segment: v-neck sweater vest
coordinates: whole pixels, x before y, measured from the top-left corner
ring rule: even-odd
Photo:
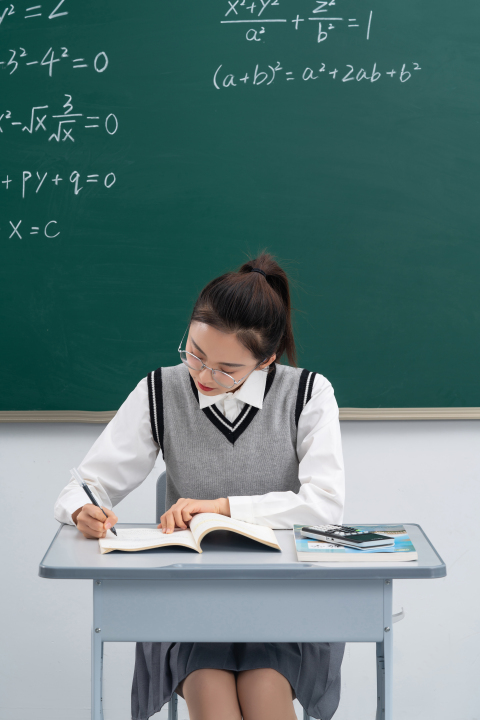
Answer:
[[[315,373],[282,365],[274,365],[267,379],[262,410],[246,404],[234,422],[228,421],[215,405],[200,410],[197,390],[186,367],[182,364],[177,366],[161,368],[150,374],[148,380],[150,411],[153,437],[160,447],[165,461],[167,479],[166,508],[171,507],[180,497],[191,497],[199,499],[260,494],[276,491],[291,491],[297,493],[300,488],[296,447],[298,420],[303,409],[311,397]]]

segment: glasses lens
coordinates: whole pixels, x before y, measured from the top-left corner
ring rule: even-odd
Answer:
[[[213,370],[212,375],[213,379],[220,385],[228,389],[232,388],[235,384],[234,378],[227,374],[221,371]]]
[[[186,351],[182,350],[180,353],[180,358],[182,362],[190,368],[197,371],[201,369],[203,364],[199,358],[190,353]]]

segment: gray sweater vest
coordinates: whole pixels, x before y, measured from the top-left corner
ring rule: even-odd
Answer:
[[[311,397],[315,373],[282,365],[274,365],[268,375],[262,410],[246,404],[233,423],[227,420],[215,405],[200,410],[198,392],[187,368],[181,364],[173,367],[160,368],[148,376],[150,411],[153,438],[160,447],[166,464],[167,482],[166,509],[170,507],[180,498],[214,499],[219,497],[255,495],[276,491],[289,491],[298,492],[300,485],[298,478],[298,459],[296,451],[297,429],[300,414]]]

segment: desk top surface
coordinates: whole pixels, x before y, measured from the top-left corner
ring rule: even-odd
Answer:
[[[418,524],[404,524],[420,557],[418,561],[380,563],[298,562],[292,530],[276,530],[275,534],[281,547],[281,552],[234,533],[226,531],[215,531],[202,540],[202,554],[182,547],[168,548],[158,548],[136,552],[116,551],[102,555],[97,541],[84,538],[74,525],[61,525],[39,566],[39,575],[44,578],[63,579],[127,579],[132,580],[189,579],[243,579],[247,580],[274,579],[302,580],[335,579],[437,578],[446,576],[446,566]],[[137,527],[155,528],[156,524],[137,524],[119,523],[120,528]]]

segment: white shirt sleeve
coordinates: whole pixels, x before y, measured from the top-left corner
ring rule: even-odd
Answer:
[[[149,411],[147,378],[143,378],[131,393],[89,451],[78,467],[79,472],[103,506],[111,509],[143,482],[153,468],[159,449],[152,436]],[[68,485],[61,492],[54,506],[54,516],[59,522],[74,525],[71,515],[75,510],[89,502],[87,495],[72,478]]]
[[[293,524],[342,524],[345,493],[344,468],[338,409],[332,386],[326,378],[317,374],[314,381],[312,396],[300,415],[297,436],[297,453],[299,461],[299,479],[301,486],[297,494],[291,491],[265,493],[264,495],[229,497],[232,518],[277,529],[293,528]]]

